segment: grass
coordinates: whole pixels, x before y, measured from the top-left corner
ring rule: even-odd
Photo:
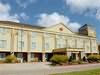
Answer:
[[[100,68],[98,69],[91,70],[85,71],[81,71],[73,72],[65,73],[55,74],[51,74],[54,75],[100,75]]]

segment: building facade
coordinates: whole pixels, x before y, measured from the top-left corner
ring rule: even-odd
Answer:
[[[66,50],[66,54],[68,57],[72,56],[76,59],[83,58],[81,57],[86,56],[90,54],[97,54],[98,52],[96,38],[96,33],[94,29],[91,26],[87,25],[82,26],[79,30],[79,33],[75,33],[73,32],[63,24],[61,23],[55,25],[50,27],[45,27],[35,26],[24,24],[17,23],[13,22],[5,21],[0,21],[0,60],[5,59],[6,56],[10,54],[12,54],[16,55],[17,59],[23,61],[28,61],[28,62],[34,59],[34,58],[38,58],[39,61],[45,61],[50,59],[50,58],[53,54],[53,50],[61,50],[65,49]]]

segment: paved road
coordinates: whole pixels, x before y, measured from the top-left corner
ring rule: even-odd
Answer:
[[[69,66],[65,66],[59,67],[61,66],[55,67],[54,67],[47,65],[49,63],[29,63],[25,64],[26,63],[22,64],[0,64],[0,75],[48,75],[54,73],[69,72],[76,71],[85,70],[97,68],[100,68],[100,63],[98,64],[91,64],[77,65]]]

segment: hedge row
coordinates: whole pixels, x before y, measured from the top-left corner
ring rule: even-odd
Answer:
[[[92,63],[93,62],[100,62],[100,55],[89,55],[87,58],[88,62]]]
[[[65,55],[53,55],[51,59],[49,60],[53,63],[51,64],[60,64],[60,65],[64,63],[68,63],[67,62],[71,64],[75,63],[76,64],[82,64],[84,62],[90,62],[88,63],[96,62],[100,62],[100,55],[89,55],[87,58],[85,57],[84,56],[82,60],[77,60],[73,59],[70,55],[70,58],[69,58]]]

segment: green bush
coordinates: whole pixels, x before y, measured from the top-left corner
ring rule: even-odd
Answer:
[[[17,63],[18,62],[16,56],[14,55],[8,55],[5,59],[5,63]]]
[[[84,63],[80,60],[74,60],[73,59],[72,64],[81,64]]]
[[[38,62],[39,61],[37,57],[36,57],[32,59],[31,62]]]
[[[99,62],[100,60],[100,55],[89,55],[87,58],[88,62],[91,62],[89,63],[94,62]]]
[[[0,60],[0,64],[4,63],[4,60]]]
[[[68,57],[65,55],[53,55],[53,57],[49,60],[53,63],[51,64],[58,64],[62,65],[64,63],[68,62]]]

